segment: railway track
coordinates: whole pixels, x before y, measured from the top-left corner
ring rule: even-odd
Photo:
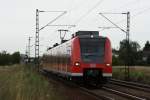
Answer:
[[[78,83],[78,85],[75,83],[71,81],[66,80],[62,78],[52,74],[50,74],[44,71],[40,71],[42,75],[43,75],[48,78],[48,82],[49,81],[56,83],[60,82],[64,84],[65,85],[77,88],[85,94],[93,97],[97,100],[113,100],[115,99],[102,95],[98,95],[96,94],[92,91],[84,87],[80,84],[80,86]]]
[[[48,75],[47,72],[45,75],[52,79],[51,81],[54,80],[52,81],[58,82],[62,82],[64,84],[78,88],[79,90],[83,92],[87,95],[92,96],[96,99],[99,100],[150,100],[148,99],[147,98],[135,95],[125,92],[123,92],[119,90],[115,89],[105,86],[101,87],[103,88],[98,88],[94,86],[86,87],[82,84],[82,86],[80,83],[80,85],[70,81],[66,81],[66,80],[62,78],[58,78],[57,76]]]
[[[111,97],[104,95],[100,95],[95,92],[95,90],[90,90],[84,87],[78,87],[87,94],[88,92],[88,95],[91,95],[95,97],[99,100],[99,99],[104,100],[116,100],[112,97]]]
[[[124,92],[113,89],[111,89],[107,87],[103,86],[105,87],[103,87],[100,89],[90,90],[83,87],[79,87],[86,92],[88,92],[88,93],[100,98],[100,99],[105,100],[147,100],[147,99],[143,97],[143,98],[138,96],[127,93],[124,93]]]
[[[147,99],[143,97],[143,98],[129,93],[124,93],[126,92],[119,91],[115,89],[111,89],[108,87],[102,87],[102,89],[103,89],[110,92],[118,95],[126,98],[126,99],[137,100],[147,100]]]
[[[114,89],[123,93],[127,93],[128,94],[133,95],[133,97],[138,97],[146,100],[150,100],[150,91],[149,93],[150,89],[148,85],[146,85],[132,82],[128,82],[119,80],[112,79],[109,83],[104,86],[110,89]]]
[[[146,92],[150,92],[150,86],[148,85],[138,83],[132,82],[123,81],[121,80],[111,79],[109,82],[109,83],[114,84],[121,86],[122,86],[134,89],[140,90]]]
[[[84,90],[84,91],[96,96],[101,98],[103,100],[150,100],[146,98],[148,97],[143,97],[136,95],[130,94],[132,93],[123,92],[119,90],[107,87],[108,86],[103,86],[102,88],[98,89],[89,89],[85,87],[80,87],[80,89]]]

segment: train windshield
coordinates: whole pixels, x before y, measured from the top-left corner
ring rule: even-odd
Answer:
[[[81,57],[83,61],[83,62],[92,63],[103,63],[104,61],[104,56],[105,42],[105,38],[80,38],[81,55]]]

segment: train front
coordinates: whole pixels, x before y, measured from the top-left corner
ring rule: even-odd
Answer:
[[[100,37],[98,32],[96,31],[80,31],[75,35],[77,36],[74,41],[73,43],[72,50],[72,59],[73,63],[72,72],[77,74],[80,78],[80,75],[84,80],[84,81],[100,83],[104,83],[108,80],[107,79],[112,77],[112,53],[111,44],[109,39],[105,37]]]

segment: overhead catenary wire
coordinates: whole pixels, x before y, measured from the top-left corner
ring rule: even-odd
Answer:
[[[96,3],[97,4],[87,11],[88,12],[83,15],[83,16],[80,17],[78,20],[75,22],[76,24],[79,23],[83,19],[84,16],[88,15],[88,13],[90,13],[94,9],[95,9],[98,5],[101,4],[104,0],[99,1],[98,3]],[[40,12],[62,12],[62,11],[40,11]],[[40,29],[41,30],[50,24],[50,23],[54,22],[55,20],[48,23],[49,23]],[[130,4],[130,3],[124,4],[127,5]],[[69,10],[71,11],[73,9],[73,6],[72,9]],[[139,0],[135,0],[134,2]],[[70,26],[70,27],[73,27],[73,26]],[[131,3],[133,3],[133,1]],[[76,8],[74,7],[74,8]],[[64,11],[65,12],[65,11]],[[61,15],[60,15],[61,16]],[[56,18],[57,19],[57,18]],[[56,28],[57,29],[57,28]]]
[[[142,14],[149,10],[150,10],[150,9],[149,5],[147,9],[147,7],[144,8],[144,10],[140,11],[133,15],[131,15],[132,20],[133,19],[137,17],[137,16]],[[118,8],[115,8],[118,9],[130,6],[134,4],[134,6],[137,2],[138,4],[140,0],[135,0],[131,1]],[[107,28],[103,27],[105,28],[101,27],[99,28],[103,28],[103,29],[99,31],[103,31],[107,29],[111,29],[111,27],[113,28],[115,27],[110,26],[105,27]],[[116,22],[116,24],[119,24],[127,20],[125,19],[127,18],[125,18],[121,20]],[[141,9],[144,7],[140,7],[140,8],[133,9],[131,10],[138,11],[136,10]],[[113,12],[115,9],[113,10],[112,10],[108,12],[104,12],[105,14],[109,14],[109,12]],[[116,12],[113,14],[118,14],[120,13],[116,13]]]
[[[52,20],[47,24],[46,25],[39,29],[39,31],[50,25],[52,23],[62,16],[68,12],[66,11],[62,11],[62,13],[54,19]]]
[[[150,7],[146,8],[145,8],[142,10],[133,15],[131,15],[132,19],[133,19],[138,16],[150,10]],[[124,19],[121,20],[115,23],[117,23],[118,24],[126,20]]]
[[[137,4],[135,3],[140,3],[138,1],[140,0],[134,0],[129,2],[128,2],[119,7],[116,8],[110,11],[114,11],[122,8],[131,6]]]
[[[76,21],[75,20],[75,25],[76,25],[84,18],[96,8],[105,0],[101,0],[99,1],[91,8],[83,15]],[[71,28],[73,27],[68,27]]]
[[[138,3],[139,0],[135,0],[131,1],[125,4],[120,7],[119,8],[126,7],[132,5],[136,3]],[[74,7],[72,6],[73,7],[69,10],[66,11],[69,12],[70,12],[76,8],[79,8],[77,7],[81,5],[78,5]],[[61,11],[39,11],[42,12],[63,12]],[[84,0],[80,3],[78,4],[81,4],[85,2],[85,0]],[[105,1],[103,0],[101,1],[100,1],[96,4],[99,4],[99,2]],[[93,7],[92,7],[93,9],[96,5]],[[118,8],[114,8],[117,9],[118,9]],[[33,26],[35,26],[34,24]],[[89,9],[89,11],[90,11],[90,10]],[[65,12],[65,11],[64,10],[64,12]],[[124,20],[124,19],[123,18],[123,20]],[[76,22],[77,22],[77,21],[76,20]],[[56,29],[57,29],[57,28],[56,27]]]
[[[82,3],[83,4],[85,1],[86,0],[82,0],[82,2],[78,2],[77,6],[74,6],[74,3],[73,6],[70,7],[72,8],[68,7],[71,9],[67,10],[67,13],[71,12],[75,9],[80,7]],[[58,30],[59,26],[55,26],[57,27],[54,29],[54,32]],[[67,19],[66,21],[68,21]],[[72,27],[74,27],[73,25]],[[70,26],[71,28],[71,25]]]
[[[99,14],[112,24],[117,28],[118,28],[122,31],[126,33],[128,33],[126,31],[115,23],[113,22],[108,18],[104,15],[102,14],[104,13],[99,13]],[[123,12],[122,14],[124,14]],[[114,27],[113,26],[113,28],[114,28]]]
[[[134,15],[133,14],[132,18],[136,18],[135,17],[140,15],[150,10],[150,6],[149,8],[147,8],[143,10],[138,12]]]
[[[65,14],[66,14],[66,12],[70,12],[75,8],[77,7],[75,6],[70,9],[71,10],[65,11],[40,11],[43,12],[64,12],[64,13],[63,13],[55,18],[55,19],[51,21],[47,24],[41,28],[39,29],[41,30],[48,26],[56,26],[56,29],[55,30],[59,29],[58,28],[58,26],[68,26],[75,27],[75,25],[49,25],[52,23],[60,17],[64,15]],[[80,4],[82,4],[81,2]],[[79,6],[79,5],[78,4],[78,6]]]
[[[85,16],[88,15],[90,12],[92,12],[96,7],[99,6],[104,0],[101,0],[99,1],[90,9],[82,16],[75,23],[74,25],[71,25],[68,27],[68,29],[76,26],[77,23],[78,24]],[[62,26],[68,26],[68,25],[62,25]],[[58,26],[58,25],[54,25],[54,26]],[[57,27],[56,29],[58,29]],[[70,9],[71,12],[71,9]],[[51,25],[48,25],[51,26]],[[72,8],[73,9],[73,8]],[[52,26],[53,26],[53,25]]]
[[[97,7],[97,3],[95,6],[88,10],[86,14],[85,13],[85,17],[84,16],[83,14],[83,18],[80,19],[80,18],[74,23],[77,23],[78,24],[81,20],[86,17],[86,15],[87,15],[91,12],[93,11],[92,8],[95,9],[94,7]],[[137,16],[136,14],[135,17],[142,14],[143,13],[145,12],[140,11]],[[101,2],[103,1],[105,0],[101,0]],[[100,2],[99,0],[98,4]],[[124,18],[123,22],[125,20]],[[120,24],[122,22],[121,20]],[[134,0],[137,1],[139,0]],[[131,5],[130,3],[129,5]],[[88,12],[89,12],[89,13],[88,14]],[[134,16],[134,15],[133,14],[133,16]],[[81,17],[82,17],[82,16],[81,15]],[[118,23],[118,22],[117,21],[117,23]],[[72,27],[72,26],[71,25],[71,27]]]
[[[133,15],[131,15],[132,20],[133,19],[142,14],[148,11],[150,11],[150,7],[149,7],[147,8],[146,8],[140,11]],[[115,27],[109,26],[105,27],[107,28],[103,27],[105,28],[101,27],[98,28],[104,28],[103,29],[99,31],[103,31],[107,29],[115,28]],[[117,22],[116,21],[116,25],[126,20],[127,19],[123,19]],[[104,13],[107,14],[111,14],[108,12]],[[115,13],[113,14],[117,14],[119,13]],[[118,27],[116,27],[116,28],[117,28]]]

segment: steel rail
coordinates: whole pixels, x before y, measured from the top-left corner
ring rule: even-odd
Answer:
[[[103,87],[101,88],[107,91],[121,96],[132,100],[145,100],[147,99],[143,98],[133,95],[119,91],[114,89],[110,89],[109,87]]]
[[[129,82],[126,81],[114,79],[111,79],[111,81],[113,81],[125,83],[134,85],[147,88],[150,88],[150,85],[143,84],[134,82],[131,82],[127,81]]]
[[[81,90],[86,92],[91,95],[95,96],[97,98],[104,100],[115,100],[115,99],[107,96],[101,95],[99,95],[83,87],[79,87]]]
[[[146,92],[150,92],[150,86],[148,85],[136,83],[132,82],[128,82],[119,80],[111,79],[109,83],[114,84],[121,86],[123,86],[135,89],[141,90]]]

